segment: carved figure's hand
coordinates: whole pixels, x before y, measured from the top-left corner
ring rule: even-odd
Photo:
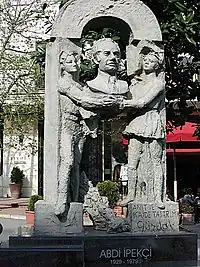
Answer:
[[[121,109],[133,107],[134,103],[134,101],[132,100],[123,100],[120,106]]]
[[[145,102],[144,101],[140,99],[141,100],[139,100],[136,102],[134,103],[136,104],[135,107],[140,109],[144,107],[145,106]]]
[[[93,97],[85,95],[85,96],[83,95],[81,100],[81,104],[83,107],[92,108],[100,108],[106,106],[110,107],[116,104],[116,98],[110,95],[106,95],[95,97]]]
[[[112,106],[119,106],[120,102],[118,98],[112,95],[105,95],[107,96],[103,96],[101,100],[102,101],[102,105],[105,106],[109,107]]]
[[[139,108],[143,108],[145,104],[144,101],[140,100],[142,99],[136,101],[132,99],[130,100],[123,100],[123,101],[120,106],[121,109],[128,108],[133,108],[137,109]]]
[[[99,105],[99,103],[95,101],[96,99],[86,96],[88,95],[83,95],[81,99],[81,106],[85,107],[86,108],[94,108],[94,107]]]
[[[98,97],[94,96],[84,95],[81,97],[81,106],[82,106],[89,109],[93,108],[97,108],[110,107],[119,108],[123,100],[123,97],[122,97],[111,95],[101,94],[103,95],[98,95]]]

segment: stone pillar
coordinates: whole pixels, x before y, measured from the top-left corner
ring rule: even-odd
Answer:
[[[70,233],[79,233],[79,234],[83,233],[83,204],[79,203],[72,202],[69,209],[67,219],[65,222],[60,221],[56,215],[54,213],[54,205],[41,200],[36,203],[35,210],[36,214],[35,219],[34,229],[35,235],[60,236],[64,236]]]

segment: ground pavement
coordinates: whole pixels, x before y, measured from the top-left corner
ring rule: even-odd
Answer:
[[[28,198],[21,198],[17,199],[9,198],[0,198],[0,218],[17,219],[25,219],[25,210],[27,209],[28,203]]]

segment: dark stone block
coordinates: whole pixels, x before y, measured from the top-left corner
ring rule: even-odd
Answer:
[[[89,263],[84,266],[87,267],[113,267],[118,266],[129,267],[133,266],[138,267],[189,267],[189,266],[193,267],[198,267],[199,265],[198,266],[196,265],[196,261],[190,261],[184,262],[186,261],[173,262],[175,261],[171,262],[166,261],[164,262],[158,262],[154,263],[148,262],[144,263],[130,263],[126,264],[122,263],[122,264],[117,263],[112,265],[103,263],[104,264],[100,263],[93,264],[95,263]]]
[[[85,260],[86,266],[91,267],[112,266],[116,265],[125,267],[130,265],[135,266],[142,264],[142,266],[158,266],[165,263],[175,262],[177,265],[182,266],[183,262],[188,262],[194,266],[197,260],[197,234],[179,233],[175,234],[145,235],[122,234],[114,235],[99,234],[97,238],[91,234],[86,235],[85,246]],[[162,266],[168,266],[167,264]]]
[[[15,266],[18,267],[42,267],[46,266],[51,267],[65,267],[63,266],[72,267],[82,267],[83,265],[83,258],[84,256],[82,251],[78,252],[66,251],[64,248],[63,250],[58,247],[57,249],[48,249],[44,248],[32,249],[34,248],[28,249],[29,248],[23,249],[0,249],[0,266],[5,267]]]
[[[53,248],[62,247],[66,248],[74,246],[81,247],[83,247],[83,238],[80,238],[84,236],[82,235],[77,235],[79,236],[74,235],[70,235],[66,237],[64,237],[36,236],[28,237],[14,236],[10,236],[9,239],[9,246],[12,247],[30,248],[39,247]]]
[[[20,248],[23,252],[26,259],[37,256],[47,266],[58,266],[56,265],[49,265],[49,258],[42,254],[44,249],[46,251],[52,251],[51,258],[55,252],[55,256],[59,262],[60,257],[65,259],[69,262],[67,266],[71,266],[70,260],[76,266],[82,266],[81,261],[85,263],[85,267],[108,267],[119,266],[123,267],[134,266],[163,267],[182,266],[195,266],[197,263],[197,235],[192,233],[187,233],[179,232],[171,234],[136,234],[127,233],[113,234],[107,234],[106,232],[98,231],[94,231],[91,227],[86,227],[84,235],[68,235],[64,237],[12,237],[10,239],[10,246],[14,249]],[[33,265],[26,265],[27,267]]]
[[[0,249],[0,266],[13,266],[13,262],[15,262],[15,266],[24,267],[31,267],[35,266],[40,267],[46,266],[51,267],[60,267],[64,266],[71,267],[77,266],[78,267],[82,267],[84,262],[84,245],[83,240],[80,235],[77,239],[72,235],[67,237],[49,237],[45,236],[35,237],[37,236],[29,237],[20,237],[14,236],[9,238],[9,249]]]

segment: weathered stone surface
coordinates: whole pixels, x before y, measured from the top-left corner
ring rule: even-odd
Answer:
[[[59,172],[60,154],[59,148],[60,146],[61,135],[59,126],[61,121],[60,100],[59,88],[61,67],[60,66],[60,55],[63,51],[68,52],[72,51],[75,53],[80,54],[81,49],[76,45],[72,42],[65,38],[57,38],[56,41],[48,44],[46,52],[46,67],[45,72],[46,80],[45,89],[46,87],[45,100],[45,113],[44,136],[44,197],[47,202],[54,204],[57,202],[57,196]]]
[[[85,210],[87,211],[90,216],[91,220],[93,221],[94,227],[97,230],[103,230],[108,232],[109,233],[114,233],[129,232],[130,230],[130,223],[128,219],[121,218],[117,217],[116,216],[114,212],[108,205],[108,201],[107,197],[101,197],[98,191],[98,188],[93,186],[91,182],[89,182],[89,190],[85,197],[84,206]]]
[[[132,98],[127,100],[123,100],[122,106],[132,118],[123,133],[129,140],[130,138],[128,149],[128,196],[122,201],[122,205],[124,205],[131,201],[138,202],[155,202],[158,207],[164,207],[165,196],[166,194],[165,151],[165,96],[164,65],[164,51],[154,43],[143,39],[137,46],[138,54],[138,66],[137,75],[134,76],[129,87]]]
[[[80,107],[73,102],[69,97],[69,92],[70,88],[75,87],[80,95],[82,91],[82,86],[78,82],[77,78],[79,74],[79,55],[74,51],[69,49],[68,51],[64,50],[60,52],[59,58],[60,70],[58,82],[59,102],[59,122],[58,126],[59,136],[59,149],[58,154],[59,160],[57,178],[58,182],[57,191],[57,197],[55,211],[56,216],[63,216],[68,209],[70,203],[79,201],[80,168],[80,165],[85,138],[83,123],[83,119],[80,111]],[[88,117],[90,117],[89,113]]]
[[[121,59],[120,53],[120,49],[117,43],[115,42],[110,38],[101,38],[93,43],[92,51],[95,62],[98,66],[98,72],[96,78],[93,79],[89,81],[87,81],[87,84],[92,91],[99,92],[106,94],[122,96],[126,94],[129,91],[127,82],[119,79],[117,76],[117,71],[119,68],[120,59]],[[108,52],[112,55],[107,57],[106,61],[105,59],[105,51],[110,51]],[[98,99],[98,94],[96,96]]]
[[[45,113],[44,132],[45,130],[44,137],[44,197],[46,201],[52,204],[55,204],[57,197],[57,168],[59,160],[58,153],[58,142],[54,140],[58,140],[58,133],[59,111],[59,101],[58,94],[56,90],[57,78],[59,69],[55,67],[58,65],[58,57],[53,55],[58,55],[58,45],[55,43],[50,43],[47,48],[46,53],[46,82],[45,87],[48,93],[45,94]]]
[[[64,50],[59,54],[60,71],[58,91],[59,93],[59,122],[58,126],[59,134],[59,149],[58,153],[59,161],[57,179],[58,177],[57,197],[55,214],[61,216],[67,211],[69,203],[80,201],[79,195],[80,179],[80,166],[84,144],[87,135],[94,134],[95,127],[97,129],[99,117],[102,112],[106,114],[108,110],[117,110],[122,100],[128,92],[128,83],[117,78],[117,71],[119,67],[120,59],[120,49],[117,43],[109,38],[103,38],[93,43],[93,56],[98,67],[98,73],[96,78],[87,82],[84,88],[78,79],[80,66],[78,64],[80,58],[77,52]],[[89,100],[86,108],[93,110],[94,112],[85,109],[86,100],[86,96]],[[110,54],[105,58],[105,51],[109,51]],[[96,126],[91,130],[91,125]]]
[[[67,232],[70,233],[78,233],[83,232],[83,204],[81,203],[76,203],[72,202],[71,204],[70,202],[70,208],[67,215],[67,222],[66,220],[67,226]]]
[[[83,231],[83,204],[79,203],[71,203],[70,206],[66,220],[67,221],[60,221],[54,212],[55,206],[51,204],[44,201],[38,201],[36,204],[35,212],[36,210],[35,219],[34,234],[37,235],[65,236],[69,233],[82,233]]]
[[[113,118],[120,113],[126,113],[128,124],[123,135],[130,139],[128,151],[128,197],[122,202],[124,206],[131,202],[150,205],[156,212],[165,210],[173,213],[171,209],[174,205],[176,214],[176,204],[171,204],[170,208],[166,200],[165,119],[164,67],[163,62],[164,55],[163,50],[160,46],[161,32],[157,20],[148,7],[138,0],[99,1],[69,0],[62,7],[53,28],[51,42],[47,51],[46,95],[45,104],[45,155],[44,159],[45,171],[45,205],[38,204],[36,211],[36,233],[47,234],[51,231],[55,234],[62,235],[68,231],[81,231],[80,223],[77,218],[78,214],[69,205],[74,202],[81,202],[88,189],[85,183],[81,184],[80,166],[84,144],[87,136],[96,137],[99,119]],[[112,210],[107,207],[107,200],[100,197],[94,188],[90,189],[85,201],[85,207],[92,218],[96,228],[116,232],[121,232],[129,230],[129,221],[116,218]],[[81,37],[91,30],[108,27],[116,24],[120,33],[124,38],[124,52],[127,58],[122,60],[119,46],[109,38],[103,38],[91,44],[81,43]],[[98,71],[96,77],[80,79],[80,57],[87,59],[98,65]],[[167,218],[151,218],[150,224],[154,231],[160,231],[160,227],[177,229],[176,220],[170,225]],[[120,71],[131,79],[131,84],[128,89],[127,82],[121,80]],[[78,224],[75,230],[71,228],[73,219]],[[132,223],[132,230],[135,229],[134,216],[130,216]],[[71,222],[67,223],[66,218],[67,212]],[[149,224],[144,217],[145,225]],[[132,214],[133,207],[129,205]],[[125,66],[127,61],[127,74]]]
[[[71,0],[66,3],[62,8],[59,15],[53,28],[52,35],[54,37],[62,37],[60,36],[71,38],[81,38],[81,35],[87,24],[93,19],[102,18],[102,16],[105,20],[109,17],[117,18],[125,22],[131,30],[133,35],[133,39],[142,40],[142,39],[155,40],[162,40],[161,32],[157,21],[154,15],[150,9],[141,1],[137,0],[122,0],[116,1],[104,0],[100,1],[92,0],[88,2],[84,0]],[[73,23],[73,27],[71,27],[71,23]],[[94,20],[92,24],[95,24]]]
[[[80,184],[81,176],[79,168],[86,136],[90,135],[95,138],[99,119],[99,113],[103,112],[108,114],[107,106],[109,110],[116,110],[128,89],[127,83],[116,78],[116,73],[119,65],[120,53],[118,45],[109,38],[100,40],[102,46],[106,45],[107,49],[111,50],[114,49],[111,53],[117,52],[118,57],[114,56],[110,61],[109,70],[113,69],[112,73],[98,73],[97,77],[91,83],[84,87],[78,82],[79,70],[78,64],[80,53],[79,48],[72,42],[68,39],[58,38],[48,52],[50,66],[47,72],[47,95],[46,100],[45,139],[45,178],[45,200],[49,200],[50,203],[56,203],[55,210],[55,214],[60,217],[67,211],[70,202],[80,202],[83,197],[80,191]],[[105,84],[111,78],[115,78],[115,83],[108,83],[108,88],[102,87],[98,79],[104,80],[106,75]],[[98,54],[97,62],[102,61],[102,54],[105,48],[102,48],[102,52]],[[54,68],[57,78],[52,80],[51,74]],[[52,106],[56,106],[56,111],[55,115],[52,114]],[[96,93],[96,86],[100,86],[100,92]],[[49,166],[50,161],[55,167],[51,173],[52,167]],[[96,109],[95,113],[89,110]],[[101,46],[98,46],[98,50],[101,50]],[[103,88],[107,93],[102,92]],[[48,133],[51,128],[51,134]],[[48,92],[52,92],[51,96]],[[53,147],[50,146],[53,142]]]
[[[33,235],[34,233],[34,226],[32,225],[21,225],[20,227],[19,225],[16,235],[20,236],[29,237]]]
[[[179,218],[178,203],[167,201],[165,204],[165,208],[163,209],[159,209],[154,203],[150,204],[142,203],[129,203],[128,208],[128,215],[131,222],[131,231],[134,233],[165,233],[178,232],[179,230]]]

